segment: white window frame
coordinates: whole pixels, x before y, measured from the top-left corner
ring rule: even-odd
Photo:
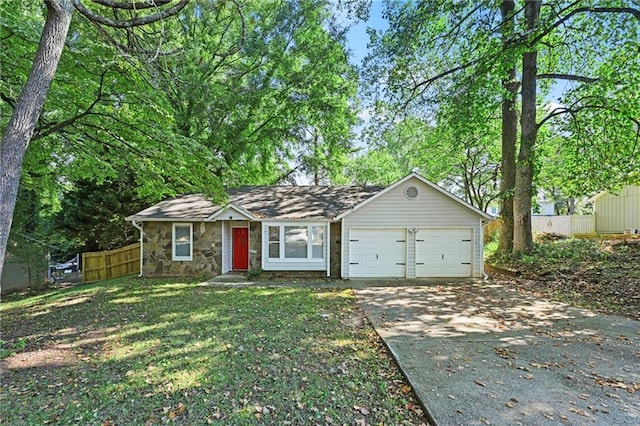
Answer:
[[[172,223],[172,261],[193,261],[193,223],[186,223]],[[176,227],[189,227],[189,256],[180,256],[176,254]]]
[[[299,263],[317,262],[320,263],[327,261],[327,257],[328,231],[326,222],[263,222],[264,230],[263,234],[267,243],[263,245],[266,255],[265,257],[268,262]],[[307,227],[307,257],[291,258],[285,258],[286,243],[285,237],[285,227]],[[270,257],[270,249],[269,230],[270,227],[279,227],[279,258]],[[323,229],[322,252],[322,257],[313,257],[313,244],[312,233],[314,227],[319,227]]]

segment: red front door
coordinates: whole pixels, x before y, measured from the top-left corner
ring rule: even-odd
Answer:
[[[249,253],[248,238],[248,228],[232,228],[232,244],[233,248],[232,265],[233,270],[248,270],[249,259],[248,258]]]

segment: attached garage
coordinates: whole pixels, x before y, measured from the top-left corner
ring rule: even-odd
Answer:
[[[472,277],[472,229],[468,228],[437,229],[427,228],[419,228],[416,234],[416,277]]]
[[[414,173],[381,191],[335,219],[341,221],[341,278],[379,278],[472,277],[479,278],[483,276],[483,226],[493,218],[451,194],[433,183]]]
[[[354,277],[404,277],[406,268],[406,249],[407,241],[405,228],[352,228],[350,232],[349,249],[349,276]]]

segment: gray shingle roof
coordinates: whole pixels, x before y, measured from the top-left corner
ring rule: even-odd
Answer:
[[[382,190],[380,187],[362,186],[249,186],[236,189],[228,190],[228,202],[251,213],[255,218],[276,219],[331,219],[347,211]],[[126,220],[204,220],[224,208],[206,199],[202,194],[191,194],[166,200],[130,216]]]
[[[160,220],[183,219],[199,219],[203,220],[220,209],[211,202],[204,198],[203,194],[190,194],[162,201],[127,218],[127,220],[134,220],[151,219]]]

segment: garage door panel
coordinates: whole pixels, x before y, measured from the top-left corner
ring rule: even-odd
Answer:
[[[377,228],[355,229],[350,229],[349,277],[404,277],[406,265],[406,230],[402,228]],[[362,240],[354,244],[353,240],[358,238]]]
[[[472,242],[471,240],[472,230],[468,228],[428,229],[418,229],[416,241],[416,276],[421,277],[471,277]]]

